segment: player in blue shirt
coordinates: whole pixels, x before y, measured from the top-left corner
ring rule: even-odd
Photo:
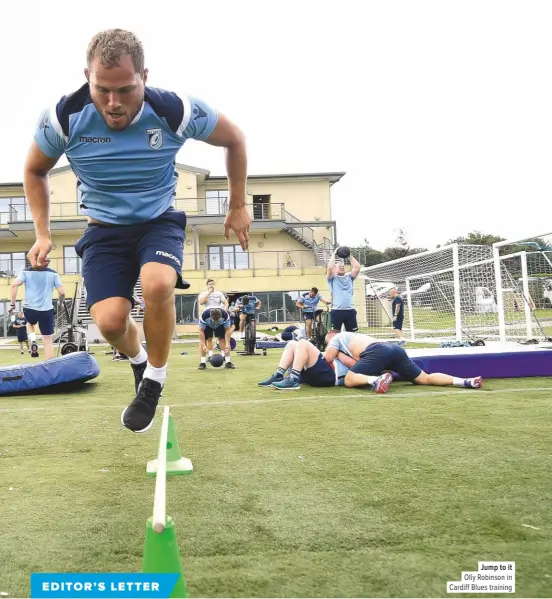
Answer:
[[[227,310],[220,308],[207,308],[202,313],[199,320],[200,354],[200,362],[199,369],[202,370],[206,369],[206,354],[208,350],[209,359],[213,354],[213,338],[215,335],[219,342],[221,352],[225,357],[225,368],[234,369],[235,367],[231,360],[231,350],[230,339],[232,331],[232,324],[230,316]]]
[[[246,208],[246,147],[244,135],[236,125],[198,98],[147,86],[148,71],[144,66],[144,51],[140,41],[132,32],[111,28],[94,36],[87,50],[86,83],[78,90],[64,97],[41,114],[25,166],[24,180],[28,203],[32,212],[37,238],[28,255],[31,265],[45,265],[52,246],[48,214],[49,199],[48,174],[64,153],[76,175],[80,209],[88,216],[89,226],[74,248],[82,260],[83,278],[87,293],[87,305],[94,321],[110,344],[129,357],[134,371],[136,395],[121,415],[123,425],[135,432],[145,432],[151,427],[166,378],[167,363],[175,324],[174,287],[185,289],[190,286],[182,278],[186,214],[173,208],[178,178],[175,163],[177,153],[189,138],[225,148],[230,200],[224,227],[227,240],[233,229],[243,249],[247,250],[251,217]],[[133,306],[132,292],[139,276],[146,306],[144,323],[147,351],[140,344],[137,326],[129,314]]]
[[[45,360],[54,358],[53,336],[55,323],[52,296],[54,288],[58,291],[59,302],[63,303],[65,299],[65,291],[58,273],[50,268],[26,268],[20,272],[11,287],[11,296],[10,313],[14,310],[19,286],[25,284],[25,298],[23,302],[23,311],[27,324],[31,346],[32,357],[38,357],[36,342],[35,326],[38,324],[42,338]]]
[[[262,304],[261,300],[254,295],[244,295],[236,300],[236,307],[239,311],[240,317],[240,332],[244,331],[247,316],[255,315],[256,310],[259,310]]]
[[[349,257],[351,268],[350,273],[346,273],[344,261],[336,262],[336,254],[339,247],[336,247],[335,251],[328,263],[327,272],[327,279],[330,292],[332,296],[331,325],[333,329],[340,331],[344,325],[346,331],[354,332],[358,330],[357,317],[357,313],[354,307],[354,282],[360,271],[360,265],[353,255]]]
[[[317,288],[313,287],[308,293],[300,296],[295,305],[302,310],[303,319],[305,320],[306,336],[309,340],[312,336],[312,325],[319,302],[323,302],[327,307],[330,303],[322,297]]]
[[[483,388],[483,377],[465,378],[454,377],[446,374],[436,373],[427,374],[415,363],[410,358],[405,350],[395,342],[380,342],[374,338],[363,334],[347,332],[340,333],[332,329],[325,338],[328,344],[325,354],[327,360],[332,360],[342,353],[350,357],[356,362],[347,374],[344,381],[346,387],[361,387],[370,386],[375,393],[386,393],[393,379],[392,371],[402,379],[419,385],[442,386],[455,386],[473,388]]]

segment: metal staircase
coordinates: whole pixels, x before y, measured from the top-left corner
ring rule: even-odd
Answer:
[[[82,280],[81,282],[81,290],[78,302],[78,313],[77,320],[81,320],[83,324],[89,324],[93,322],[92,318],[88,311],[86,303],[86,289]],[[143,312],[138,310],[136,305],[131,312],[131,315],[136,322],[143,322]],[[139,278],[134,290],[134,295],[141,298],[142,294],[141,282]]]

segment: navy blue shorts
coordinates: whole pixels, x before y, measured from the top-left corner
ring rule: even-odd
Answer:
[[[412,381],[420,375],[422,371],[408,356],[405,350],[397,344],[393,343],[389,343],[377,342],[370,345],[361,353],[358,361],[350,370],[354,372],[370,376],[379,376],[385,371],[393,371],[397,373],[405,380]]]
[[[314,313],[312,312],[303,312],[303,320],[313,320],[314,316]]]
[[[29,324],[34,325],[38,324],[42,335],[52,335],[54,332],[54,309],[44,311],[40,311],[28,308],[23,308],[23,311],[25,318]]]
[[[331,309],[331,327],[336,330],[341,331],[343,325],[345,325],[345,330],[349,332],[354,332],[358,331],[357,316],[357,311],[354,309],[347,309],[343,310],[337,309]]]
[[[400,316],[402,317],[398,317],[393,323],[393,329],[398,330],[402,330],[403,325],[403,321],[404,317]]]
[[[18,328],[17,331],[17,336],[18,342],[24,342],[28,340],[28,337],[26,328]]]
[[[205,340],[210,339],[214,336],[218,339],[225,339],[226,330],[222,324],[215,329],[209,326],[204,329]]]
[[[300,382],[316,387],[324,387],[335,386],[336,381],[335,372],[333,368],[324,358],[321,353],[317,362],[312,367],[302,371],[301,373]]]
[[[176,288],[184,289],[189,286],[183,283],[181,275],[184,251],[186,216],[184,212],[171,208],[155,219],[142,223],[127,225],[89,224],[87,229],[75,246],[76,254],[82,258],[82,275],[87,294],[87,309],[97,302],[113,297],[123,297],[129,300],[134,308],[133,292],[143,265],[152,262],[173,266],[177,274]]]

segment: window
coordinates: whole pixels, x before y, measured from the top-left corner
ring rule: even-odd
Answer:
[[[8,222],[17,221],[31,220],[31,214],[27,207],[25,197],[13,197],[9,198],[0,198],[0,224],[7,224]]]
[[[26,265],[25,252],[18,252],[16,253],[0,253],[0,276],[10,276],[19,274],[20,271],[25,268]]]
[[[228,200],[229,194],[228,190],[218,190],[214,191],[206,191],[206,215],[221,215],[226,214],[228,207]]]
[[[209,246],[209,270],[219,270],[223,269],[227,270],[234,269],[249,269],[249,254],[242,249],[240,245],[227,245],[223,246]]]
[[[182,324],[189,324],[197,322],[197,295],[185,295],[177,294],[175,297],[176,319],[177,323]]]
[[[81,266],[80,259],[76,253],[75,247],[71,246],[64,246],[63,250],[64,266],[64,274],[79,274],[81,271]]]

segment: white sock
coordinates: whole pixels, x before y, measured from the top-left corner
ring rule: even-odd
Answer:
[[[230,362],[231,362],[231,356],[227,356],[226,355],[225,360],[227,363]]]
[[[213,356],[213,350],[209,350],[208,352],[208,356],[209,358]]]
[[[380,377],[372,376],[368,376],[367,374],[368,384],[372,384]]]
[[[143,376],[144,380],[146,378],[159,382],[162,386],[165,382],[166,378],[167,365],[159,368],[153,367],[148,360],[146,369]]]
[[[36,334],[34,333],[29,333],[29,340],[31,344],[35,342],[36,342]]]
[[[206,363],[206,357],[204,356],[202,357],[201,358],[201,363]]]
[[[140,352],[134,357],[129,357],[131,364],[141,364],[146,361],[147,361],[148,357],[148,355],[146,351],[142,345],[140,345]]]
[[[455,386],[464,387],[465,379],[456,377],[453,377],[453,386]]]
[[[222,357],[225,357],[225,351],[223,350],[221,350],[220,353]]]

